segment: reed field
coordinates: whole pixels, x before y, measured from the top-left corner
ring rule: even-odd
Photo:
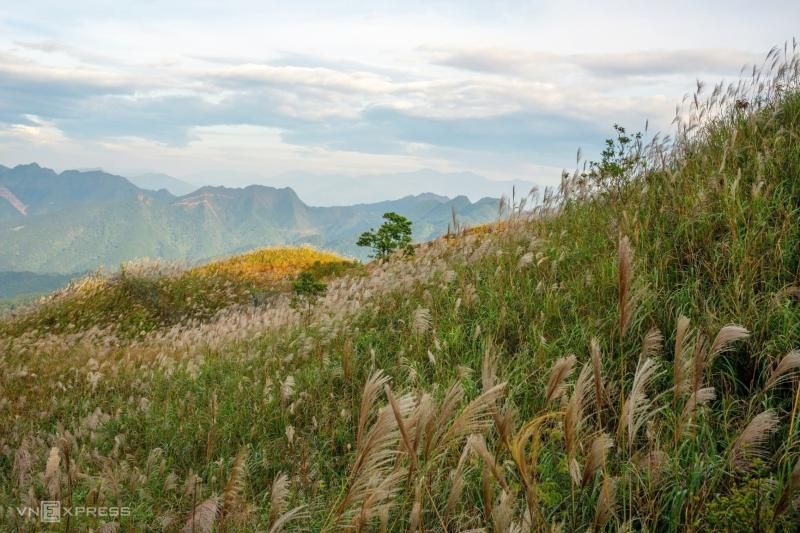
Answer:
[[[86,279],[0,322],[0,531],[494,531],[793,531],[800,522],[800,59],[795,43],[787,43],[732,85],[698,86],[679,108],[671,136],[616,130],[601,161],[563,174],[561,187],[527,199],[509,198],[498,223],[417,245],[413,256],[396,255],[364,266],[312,249],[257,252],[196,268],[145,264]],[[287,279],[309,269],[328,286],[307,317],[296,309]],[[65,508],[108,507],[118,510],[107,516],[68,516],[51,525],[15,509],[56,500]]]

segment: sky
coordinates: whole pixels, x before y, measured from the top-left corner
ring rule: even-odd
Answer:
[[[523,179],[546,185],[556,183],[562,169],[574,167],[576,150],[595,155],[616,122],[633,129],[668,130],[677,102],[701,79],[711,83],[738,78],[741,67],[759,62],[771,47],[793,37],[800,15],[800,1],[633,2],[429,1],[212,1],[0,0],[0,164],[8,166],[35,161],[55,169],[100,168],[124,175],[158,171],[199,183],[231,184],[256,183],[295,172],[352,175],[405,172],[427,167],[443,172],[472,171],[494,179]]]

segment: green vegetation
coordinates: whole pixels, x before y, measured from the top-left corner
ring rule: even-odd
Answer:
[[[373,230],[368,231],[361,234],[356,244],[361,247],[367,247],[372,248],[373,252],[372,257],[383,260],[397,250],[402,250],[407,255],[413,254],[413,247],[411,246],[412,234],[412,225],[411,221],[401,215],[393,212],[384,213],[383,217],[386,221],[381,225],[377,231]]]
[[[311,309],[317,301],[326,291],[327,285],[317,280],[312,272],[308,271],[304,271],[299,274],[292,284],[293,295],[293,299],[292,303],[295,308],[302,309],[306,317],[310,317]]]
[[[118,519],[124,529],[211,531],[294,530],[460,531],[483,528],[493,531],[787,531],[800,517],[800,363],[800,58],[771,52],[764,71],[736,86],[699,93],[678,123],[677,136],[609,152],[605,162],[571,174],[532,211],[515,210],[503,223],[417,246],[414,259],[377,262],[332,279],[305,321],[284,297],[261,307],[234,308],[207,322],[151,332],[132,343],[112,334],[89,332],[43,338],[8,330],[0,341],[0,501],[36,506],[39,500],[59,498],[72,504],[131,506],[131,516]],[[35,523],[5,515],[5,529],[33,528]],[[87,517],[72,525],[77,529],[96,528],[110,519]]]

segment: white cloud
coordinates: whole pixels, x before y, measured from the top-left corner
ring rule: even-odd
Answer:
[[[224,178],[226,169],[259,175],[304,169],[345,173],[407,170],[423,166],[447,170],[476,170],[502,177],[543,173],[570,163],[578,144],[592,150],[613,121],[640,128],[647,118],[657,128],[667,128],[676,103],[697,77],[711,79],[735,75],[742,64],[756,60],[800,17],[800,7],[794,3],[755,6],[738,0],[687,5],[651,3],[646,8],[609,2],[595,5],[508,0],[496,3],[409,0],[400,5],[381,0],[369,3],[299,0],[290,3],[196,0],[112,5],[98,0],[70,4],[46,0],[0,8],[0,164],[26,157],[61,167],[118,166],[186,174],[210,171]],[[35,143],[36,135],[58,142]]]

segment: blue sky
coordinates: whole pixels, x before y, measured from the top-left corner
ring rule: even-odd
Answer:
[[[443,171],[473,171],[495,179],[526,179],[545,184],[556,183],[561,168],[572,166],[577,147],[592,155],[615,122],[640,129],[648,119],[652,127],[667,130],[677,104],[698,78],[712,82],[736,78],[742,66],[759,61],[771,46],[792,38],[800,16],[799,2],[591,2],[370,1],[193,1],[81,2],[1,0],[0,5],[0,164],[10,165],[33,161],[59,169],[97,167],[124,174],[159,171],[196,181],[237,184],[295,171],[357,175],[431,168]]]

